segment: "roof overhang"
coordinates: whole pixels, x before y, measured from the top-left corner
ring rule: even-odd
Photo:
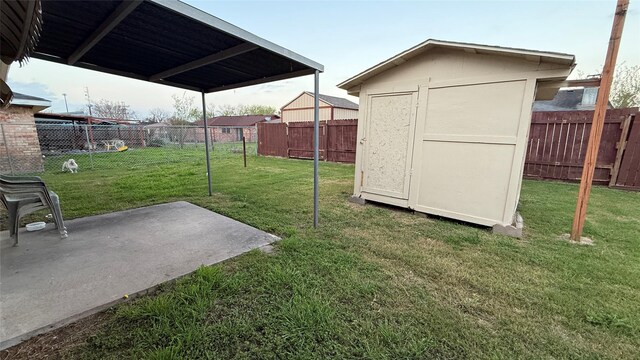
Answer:
[[[429,39],[358,74],[348,79],[337,85],[339,88],[348,90],[362,84],[365,81],[383,72],[400,65],[425,52],[435,48],[442,48],[455,49],[476,54],[483,54],[516,57],[532,61],[554,63],[565,65],[569,67],[575,66],[575,56],[569,54],[514,48],[447,41]]]
[[[40,1],[28,0],[15,0],[11,1],[3,1],[0,7],[0,28],[2,28],[0,35],[0,60],[6,64],[10,64],[15,61],[23,63],[27,60],[31,52],[37,43],[39,36],[42,21],[41,12],[41,5]]]
[[[21,100],[23,99],[18,100],[14,98],[14,99],[11,103],[12,106],[18,106],[29,107],[33,108],[35,112],[41,111],[51,106],[51,102],[47,100]]]
[[[324,70],[322,65],[266,40],[189,5],[176,0],[116,0],[104,1],[79,0],[75,1],[42,1],[43,27],[41,37],[32,57],[127,77],[202,92],[215,92],[311,74]]]
[[[44,99],[32,97],[24,98],[16,94],[10,102],[10,106],[14,106],[27,107],[32,109],[34,113],[41,111],[50,107],[51,105],[51,101]]]

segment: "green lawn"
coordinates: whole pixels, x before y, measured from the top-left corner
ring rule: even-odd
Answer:
[[[596,187],[592,193],[585,234],[594,240],[595,246],[574,246],[559,238],[570,229],[577,190],[577,185],[525,180],[520,204],[525,221],[525,238],[520,240],[491,234],[488,230],[442,219],[419,216],[400,209],[376,205],[358,206],[346,201],[352,191],[353,165],[322,163],[320,229],[312,229],[312,162],[251,156],[245,169],[240,155],[217,151],[213,159],[214,197],[208,197],[203,156],[192,155],[187,162],[82,172],[74,175],[51,172],[43,177],[61,197],[64,215],[71,218],[183,199],[283,237],[271,255],[255,251],[217,266],[203,268],[176,283],[164,286],[158,294],[137,299],[113,309],[81,333],[61,332],[58,338],[49,335],[37,341],[52,344],[52,351],[63,357],[87,359],[147,358],[151,359],[236,358],[367,358],[384,359],[439,358],[637,358],[640,347],[640,194]]]

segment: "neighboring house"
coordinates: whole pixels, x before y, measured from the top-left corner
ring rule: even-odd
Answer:
[[[51,101],[41,98],[17,93],[13,93],[13,98],[8,106],[0,109],[0,173],[14,173],[37,172],[43,171],[42,155],[34,118],[34,114],[51,106]]]
[[[279,122],[280,117],[276,115],[242,115],[240,116],[219,116],[208,119],[207,123],[213,142],[231,142],[242,141],[243,135],[247,142],[257,142],[257,124],[263,122]],[[204,123],[200,121],[196,124],[201,127]],[[200,128],[198,133],[203,134],[204,129]]]
[[[77,125],[97,125],[106,124],[110,125],[125,124],[129,124],[132,122],[128,121],[92,117],[87,115],[81,114],[63,113],[65,114],[51,113],[38,113],[34,115],[36,125],[70,124]]]
[[[142,122],[94,117],[88,115],[67,113],[61,114],[40,112],[34,115],[41,149],[44,155],[55,154],[81,150],[98,150],[111,149],[107,145],[109,141],[122,140],[130,148],[144,147],[146,141],[144,128]]]
[[[533,105],[533,111],[563,111],[586,110],[594,110],[599,87],[587,87],[585,88],[577,88],[563,89],[559,90],[553,100],[535,101]],[[610,102],[607,108],[613,108]]]
[[[334,120],[358,119],[358,104],[343,98],[319,94],[319,121]],[[310,92],[303,92],[281,108],[281,115],[283,123],[306,121],[314,121],[314,95]]]

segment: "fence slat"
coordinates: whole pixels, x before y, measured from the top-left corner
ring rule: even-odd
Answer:
[[[292,122],[287,124],[269,124],[261,123],[258,127],[258,154],[262,155],[309,159],[313,158],[313,122]],[[320,142],[319,147],[321,160],[336,162],[355,163],[355,158],[357,135],[357,120],[332,120],[330,121],[322,121],[320,125]]]
[[[288,156],[287,136],[287,126],[283,123],[258,123],[258,155],[286,157]]]
[[[576,181],[580,179],[582,167],[593,115],[593,111],[556,111],[552,112],[533,112],[529,137],[524,176],[529,177]],[[617,153],[615,145],[619,140],[621,133],[621,125],[625,117],[638,111],[637,107],[628,109],[608,109],[606,116],[601,145],[599,150],[594,178],[594,183],[609,184]]]
[[[634,189],[640,189],[640,119],[639,121],[637,113],[632,120],[631,128],[624,153],[622,159],[618,176],[616,180],[616,186]]]

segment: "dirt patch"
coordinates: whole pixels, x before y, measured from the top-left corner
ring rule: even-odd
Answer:
[[[581,237],[579,241],[575,241],[570,238],[570,234],[562,234],[560,237],[561,240],[566,241],[572,244],[577,245],[584,245],[593,246],[595,242],[591,239],[587,237]]]
[[[276,250],[273,245],[269,244],[267,245],[265,245],[259,248],[259,251],[268,255],[274,255],[276,251]]]
[[[416,225],[421,224],[432,223],[435,221],[427,215],[419,212],[411,212],[407,210],[402,209],[402,210],[392,212],[391,215],[393,219],[405,225]]]
[[[0,351],[0,360],[44,359],[62,359],[67,354],[75,348],[85,343],[88,337],[96,333],[106,322],[113,315],[108,311],[103,311],[47,333],[39,335],[19,344],[4,350]]]

